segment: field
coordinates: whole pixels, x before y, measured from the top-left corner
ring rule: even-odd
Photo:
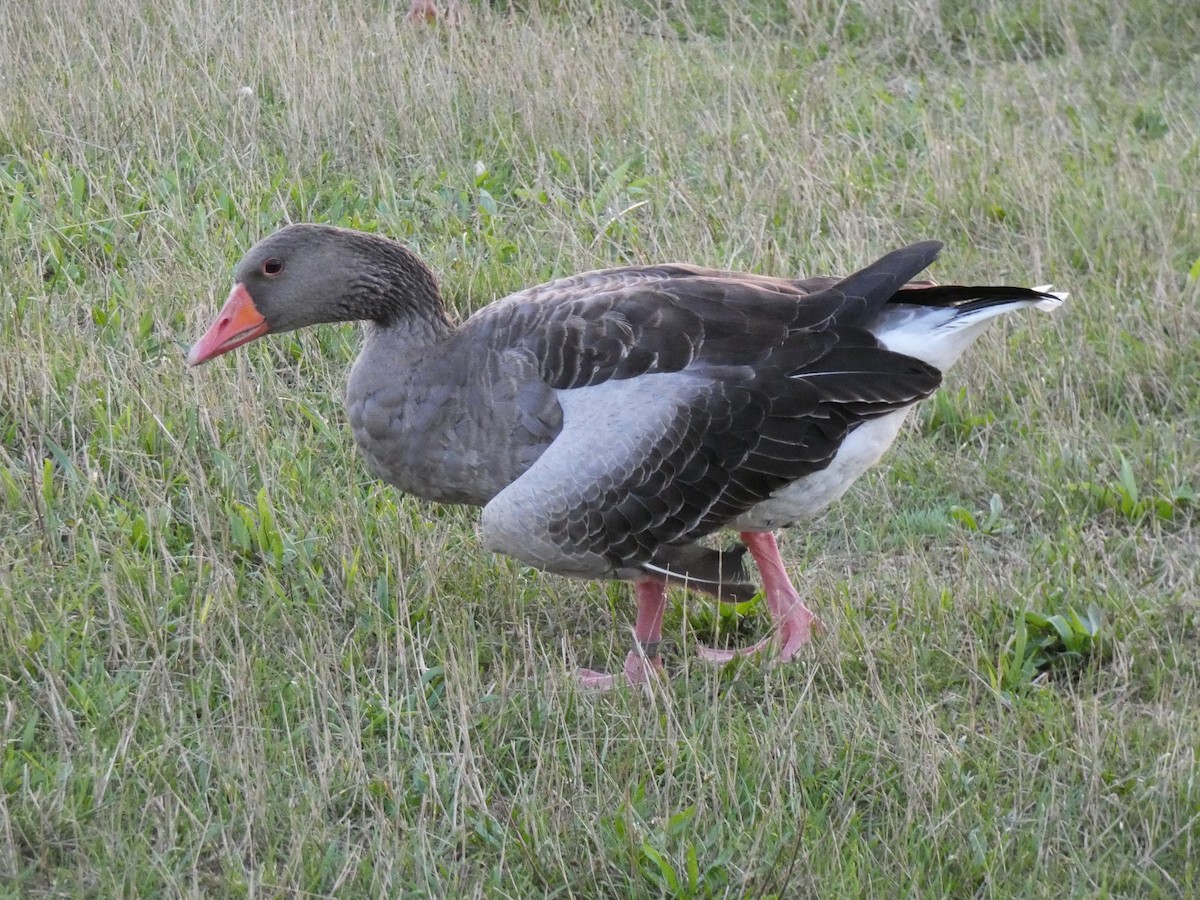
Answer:
[[[768,0],[469,3],[458,27],[408,25],[398,0],[143,0],[126,4],[48,0],[5,7],[0,37],[0,888],[2,896],[1161,897],[1200,895],[1200,597],[1196,497],[1200,482],[1200,22],[1188,3],[1084,0]],[[715,632],[746,643],[769,627],[764,607],[722,614],[704,597],[674,595],[666,621],[668,682],[595,695],[575,686],[575,667],[617,665],[628,647],[634,607],[627,587],[549,577],[478,547],[475,511],[421,503],[373,480],[355,454],[340,399],[359,330],[339,325],[266,339],[196,371],[182,360],[229,290],[231,267],[251,243],[287,220],[378,230],[409,242],[434,268],[458,317],[536,280],[607,265],[675,260],[775,274],[845,272],[911,240],[943,239],[938,280],[1054,285],[1072,297],[1055,315],[1013,315],[989,332],[912,419],[891,454],[820,521],[783,537],[785,559],[826,629],[794,664],[705,665],[691,651]],[[1026,612],[1070,619],[1074,653]]]

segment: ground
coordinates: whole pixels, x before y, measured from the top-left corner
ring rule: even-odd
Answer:
[[[472,3],[454,28],[406,24],[406,4],[250,0],[239,7],[174,0],[114,9],[74,0],[14,7],[0,41],[0,883],[21,896],[1059,896],[1193,896],[1200,893],[1200,610],[1194,493],[1200,486],[1199,21],[1183,3],[1023,0],[1009,4],[836,2]],[[972,350],[879,466],[818,524],[783,536],[783,556],[825,629],[791,664],[702,665],[690,652],[699,641],[754,641],[768,622],[762,605],[720,618],[708,600],[673,595],[665,627],[668,684],[596,697],[578,689],[572,671],[622,660],[635,610],[627,587],[554,579],[480,551],[473,512],[418,503],[373,480],[355,455],[339,399],[359,335],[350,325],[270,338],[195,372],[182,359],[228,291],[230,267],[253,240],[290,218],[378,230],[408,241],[433,265],[458,316],[528,283],[601,265],[676,260],[778,274],[846,271],[912,240],[946,241],[934,278],[1056,285],[1072,297],[1056,315],[1009,316]],[[1096,607],[1102,647],[1041,673],[1018,643],[1026,610],[1049,615]]]

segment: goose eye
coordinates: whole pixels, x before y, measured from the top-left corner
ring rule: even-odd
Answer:
[[[262,270],[265,275],[272,276],[280,274],[284,269],[283,261],[277,258],[269,258],[262,264]]]

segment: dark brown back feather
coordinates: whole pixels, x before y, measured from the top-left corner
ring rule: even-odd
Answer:
[[[808,298],[794,285],[756,281],[735,284],[694,275],[619,290],[584,303],[541,307],[539,328],[530,328],[522,342],[541,360],[543,376],[554,388],[565,389],[655,373],[686,372],[695,376],[695,388],[678,408],[657,452],[610,484],[602,486],[550,527],[553,537],[607,557],[616,568],[663,559],[664,548],[684,546],[720,528],[791,482],[828,466],[849,431],[861,422],[902,408],[930,394],[940,383],[940,372],[922,362],[885,349],[861,324],[936,256],[937,244],[918,244],[894,254]],[[663,330],[675,340],[662,342]]]

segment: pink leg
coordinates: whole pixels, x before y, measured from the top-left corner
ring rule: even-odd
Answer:
[[[624,682],[632,686],[648,682],[653,672],[662,672],[662,660],[657,648],[662,636],[662,623],[666,605],[666,586],[664,582],[653,579],[644,579],[636,582],[638,609],[635,628],[636,648],[630,651],[624,663],[623,674]],[[584,687],[607,690],[622,683],[622,676],[585,669],[580,671],[579,678]]]
[[[779,661],[788,662],[810,639],[816,617],[801,600],[786,572],[774,534],[770,532],[756,533],[744,532],[740,534],[761,572],[765,596],[777,633],[780,650]],[[698,650],[700,657],[707,661],[724,663],[736,657],[761,652],[776,640],[775,634],[750,647],[734,650],[725,650],[703,647]]]

